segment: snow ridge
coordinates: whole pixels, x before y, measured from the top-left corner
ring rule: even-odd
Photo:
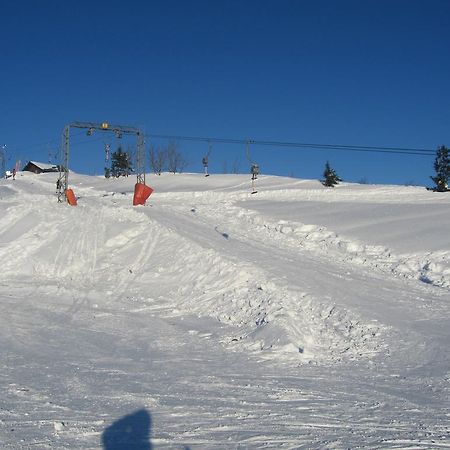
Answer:
[[[443,251],[439,252],[429,252],[421,254],[395,254],[393,250],[386,247],[367,244],[341,236],[323,226],[312,225],[282,220],[274,222],[250,213],[247,220],[259,231],[267,231],[273,237],[283,235],[279,241],[286,241],[290,238],[299,246],[309,251],[325,253],[341,260],[363,265],[402,277],[419,280],[443,288],[450,289],[450,252]]]
[[[287,248],[300,247],[304,250],[319,254],[325,254],[340,261],[362,265],[401,277],[417,280],[450,290],[450,251],[439,251],[405,254],[399,254],[389,247],[378,245],[372,245],[340,235],[324,226],[310,224],[289,220],[273,220],[247,208],[248,199],[247,195],[238,194],[221,196],[221,201],[218,206],[204,208],[203,213],[212,217],[222,214],[225,227],[234,227],[233,223],[236,217],[247,223],[247,227],[260,235],[262,240],[268,239],[276,240],[279,244]],[[195,198],[197,202],[201,201],[202,194],[195,193]],[[205,193],[205,197],[209,197],[212,193]]]

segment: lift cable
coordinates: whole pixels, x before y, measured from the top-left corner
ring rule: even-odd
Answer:
[[[8,150],[12,152],[20,152],[28,150],[33,148],[40,147],[48,146],[50,144],[56,144],[60,145],[61,138],[52,138],[50,139],[49,139],[45,142],[30,144],[13,147],[8,146]],[[81,134],[84,134],[82,130],[77,132],[73,133],[73,137],[77,136]]]
[[[240,139],[212,137],[192,136],[157,134],[145,134],[145,137],[160,139],[171,139],[185,141],[208,142],[210,146],[212,143],[235,144],[247,145],[251,144],[265,146],[299,148],[310,149],[335,150],[365,152],[412,155],[421,156],[435,156],[436,150],[421,148],[398,147],[380,146],[352,145],[330,144],[296,142],[272,141],[249,139]],[[46,142],[8,147],[8,152],[22,152],[37,147],[42,147],[51,143],[59,143],[60,139],[53,139],[46,139]],[[78,131],[72,134],[72,139],[84,133],[83,131]],[[93,142],[94,138],[88,141],[79,141],[76,143]]]
[[[396,147],[374,146],[345,145],[335,144],[304,143],[300,142],[266,141],[262,140],[246,139],[217,138],[211,137],[189,136],[173,135],[155,134],[146,134],[147,138],[168,139],[203,142],[202,141],[229,144],[243,144],[247,146],[251,144],[267,146],[301,148],[338,150],[396,154],[402,154],[424,156],[431,156],[436,154],[435,150],[419,148]]]

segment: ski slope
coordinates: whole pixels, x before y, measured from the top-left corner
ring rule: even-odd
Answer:
[[[56,203],[55,174],[18,173],[16,180],[0,180],[0,334],[1,342],[0,441],[4,449],[310,449],[427,449],[450,448],[450,233],[450,196],[415,187],[344,184],[328,190],[316,181],[262,175],[257,181],[258,194],[251,195],[249,175],[219,175],[179,174],[147,175],[147,183],[155,190],[145,206],[132,207],[134,177],[110,180],[71,173],[70,184],[78,198],[78,207]]]

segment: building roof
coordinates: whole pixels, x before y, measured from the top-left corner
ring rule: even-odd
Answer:
[[[59,167],[55,164],[43,163],[35,161],[29,161],[28,165],[29,164],[32,164],[39,168],[43,170],[49,170],[54,169]]]

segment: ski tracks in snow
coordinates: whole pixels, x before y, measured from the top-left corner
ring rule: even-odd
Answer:
[[[159,222],[200,247],[185,265],[205,266],[203,270],[205,281],[192,292],[192,302],[188,302],[189,308],[203,314],[207,309],[203,304],[209,304],[209,312],[220,320],[237,325],[247,322],[248,327],[236,340],[241,341],[242,337],[251,337],[256,348],[264,349],[277,348],[280,352],[297,353],[295,358],[305,360],[318,355],[335,358],[370,356],[380,352],[386,353],[385,341],[381,339],[388,331],[375,317],[360,315],[347,309],[345,303],[339,302],[339,296],[345,297],[355,269],[346,260],[347,270],[323,251],[304,250],[296,241],[280,233],[275,237],[270,229],[255,227],[246,210],[233,206],[233,200],[224,200],[220,204],[204,201],[197,194],[194,204],[180,206],[180,202],[166,203],[152,210],[152,215]],[[358,267],[358,278],[369,282],[366,295],[371,291],[370,296],[379,303],[377,296],[377,278]],[[185,280],[184,296],[195,285]],[[323,267],[330,271],[327,282],[323,283]],[[343,280],[341,273],[349,272],[347,283]],[[390,303],[391,297],[384,294],[386,301]],[[284,335],[286,340],[278,339]],[[220,239],[225,234],[228,238]]]
[[[210,305],[209,312],[219,320],[239,326],[239,319],[263,326],[253,327],[254,343],[262,342],[261,349],[271,348],[271,327],[281,326],[291,339],[292,350],[298,350],[297,359],[306,360],[311,356],[307,350],[316,350],[315,354],[339,359],[349,357],[371,357],[380,352],[385,359],[392,341],[400,356],[404,351],[413,358],[413,345],[421,349],[424,340],[432,342],[428,337],[417,332],[416,322],[448,318],[447,291],[413,280],[398,278],[390,271],[390,281],[386,282],[385,272],[357,262],[341,253],[339,258],[323,236],[324,247],[315,244],[305,248],[298,240],[288,224],[278,224],[278,228],[262,225],[264,219],[245,209],[245,203],[234,204],[242,199],[242,194],[217,197],[212,202],[209,194],[195,196],[175,194],[166,196],[151,212],[154,219],[189,240],[200,246],[198,264],[203,264],[205,274],[210,271],[211,277],[194,291],[189,307],[198,313],[205,313],[203,302]],[[388,322],[376,312],[381,308],[391,312]],[[284,343],[274,341],[272,346],[281,351]],[[322,276],[324,268],[328,273],[327,277]],[[184,296],[191,287],[185,286]],[[281,336],[274,330],[272,335]],[[220,279],[226,280],[221,286]],[[314,349],[319,342],[322,346]]]
[[[376,292],[382,275],[344,258],[336,261],[325,235],[323,248],[313,240],[309,249],[295,239],[294,224],[274,224],[235,204],[243,195],[161,195],[157,205],[131,209],[129,195],[112,203],[94,196],[77,210],[65,209],[59,220],[54,220],[54,212],[61,214],[61,205],[46,205],[43,211],[26,210],[37,215],[30,228],[20,228],[20,214],[16,218],[23,239],[9,241],[1,250],[9,257],[22,248],[17,260],[9,259],[0,281],[15,285],[8,294],[2,293],[1,319],[3,344],[8,351],[1,354],[3,395],[0,410],[0,434],[5,449],[40,448],[99,448],[102,430],[118,418],[139,407],[148,409],[152,419],[151,442],[156,449],[252,449],[431,448],[449,448],[448,368],[443,360],[441,377],[423,375],[427,361],[434,362],[426,341],[404,341],[399,348],[405,351],[405,365],[387,353],[396,336],[380,322],[370,322],[373,302],[406,304],[416,295],[418,304],[426,292],[435,303],[433,309],[423,314],[424,321],[439,313],[440,296],[435,287],[406,280],[383,281],[383,291]],[[416,315],[406,308],[404,319],[393,316],[391,326],[402,326]],[[359,311],[350,299],[366,299],[368,303]],[[42,233],[47,233],[45,252],[40,252]],[[13,230],[13,218],[8,216],[4,230]],[[447,333],[444,314],[442,321],[443,344]]]

